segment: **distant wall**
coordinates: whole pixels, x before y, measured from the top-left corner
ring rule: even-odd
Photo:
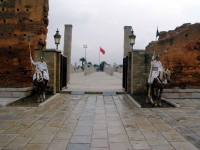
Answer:
[[[30,60],[29,58],[30,54],[29,46],[28,42],[27,37],[30,33],[31,40],[30,41],[31,53],[34,57],[34,49],[41,50],[46,48],[46,41],[48,21],[48,13],[49,7],[48,0],[36,0],[32,1],[28,0],[1,0],[0,3],[0,61],[1,59],[0,68],[0,87],[25,87],[32,86],[32,72]]]

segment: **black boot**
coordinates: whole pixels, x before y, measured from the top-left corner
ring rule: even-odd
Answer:
[[[36,80],[37,79],[33,80],[33,86],[36,86]]]
[[[47,89],[50,89],[50,86],[48,84],[48,80],[45,80],[45,85]]]

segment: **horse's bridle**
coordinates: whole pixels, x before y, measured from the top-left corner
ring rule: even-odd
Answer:
[[[158,82],[161,84],[167,84],[167,82],[163,82],[160,78],[160,71],[159,74],[157,77]],[[167,78],[165,73],[163,71],[163,75],[164,81],[167,81]]]

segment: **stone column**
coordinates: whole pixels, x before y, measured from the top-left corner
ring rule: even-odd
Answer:
[[[123,57],[128,56],[128,52],[131,50],[131,46],[129,41],[129,37],[131,33],[132,26],[124,26],[124,53]]]
[[[88,75],[88,67],[87,60],[84,64],[84,74],[85,76]]]
[[[67,83],[71,82],[70,81],[70,74],[71,70],[70,72],[71,66],[71,52],[72,36],[72,25],[65,25],[64,40],[64,48],[63,53],[66,57],[67,55]]]

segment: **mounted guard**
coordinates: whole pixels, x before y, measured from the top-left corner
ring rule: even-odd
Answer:
[[[159,60],[160,56],[157,54],[155,57],[155,49],[154,47],[154,52],[152,58],[150,72],[148,77],[147,78],[146,83],[148,95],[149,98],[146,99],[147,104],[149,99],[153,105],[154,104],[153,97],[156,96],[155,105],[155,106],[160,105],[161,107],[161,96],[163,89],[165,85],[169,85],[171,81],[170,82],[170,78],[171,72],[170,74],[170,69],[164,69],[161,62]],[[157,28],[156,35],[156,40],[159,35],[158,26]],[[154,87],[156,90],[156,95],[154,95]],[[156,46],[156,41],[155,43],[155,48]]]
[[[159,60],[160,56],[158,55],[155,56],[155,58],[153,54],[151,63],[152,69],[152,71],[148,79],[148,83],[151,84],[153,84],[153,81],[156,80],[159,74],[159,72],[164,70],[164,69],[161,62]]]
[[[45,81],[45,87],[49,88],[48,83],[49,79],[49,75],[47,65],[45,61],[44,63],[44,56],[41,56],[40,58],[40,62],[34,62],[31,55],[30,54],[30,59],[32,64],[36,66],[36,70],[40,70],[42,72],[44,81]],[[36,84],[36,71],[33,76],[33,82],[35,86]]]

